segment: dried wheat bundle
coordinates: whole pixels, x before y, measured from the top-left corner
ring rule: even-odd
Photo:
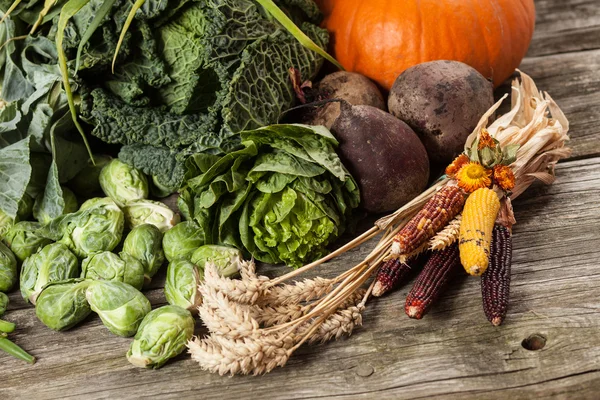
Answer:
[[[323,342],[350,334],[354,328],[362,324],[362,312],[376,282],[372,281],[367,291],[363,288],[383,262],[390,257],[396,236],[433,197],[459,192],[456,180],[445,176],[419,196],[392,214],[376,221],[375,226],[352,241],[322,259],[280,277],[271,279],[263,276],[257,276],[252,262],[243,264],[239,280],[219,277],[214,266],[206,265],[204,282],[199,288],[204,300],[198,311],[211,333],[205,338],[195,338],[188,343],[189,351],[203,369],[221,374],[262,374],[284,365],[295,350],[305,343]],[[570,150],[563,146],[567,140],[568,122],[561,111],[548,94],[539,92],[531,78],[522,72],[521,79],[513,81],[511,110],[488,126],[488,120],[497,109],[506,96],[497,103],[484,115],[466,143],[467,149],[486,131],[503,146],[519,145],[515,161],[510,165],[516,182],[504,204],[499,218],[514,224],[510,203],[537,179],[550,184],[554,179],[554,166],[558,160],[568,155]],[[295,277],[372,239],[380,235],[379,241],[364,260],[333,279],[317,278],[291,282]],[[451,221],[456,213],[440,226],[429,229],[428,236],[404,254],[407,259],[409,255],[432,246],[440,246],[447,241],[453,241],[461,221]],[[443,231],[431,241],[432,236],[447,226]]]

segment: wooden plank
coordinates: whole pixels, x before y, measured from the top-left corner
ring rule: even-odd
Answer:
[[[593,398],[600,389],[600,335],[600,272],[596,269],[600,251],[600,211],[597,205],[600,194],[600,158],[561,163],[557,169],[559,180],[552,187],[536,186],[515,202],[517,223],[514,232],[513,286],[509,314],[503,327],[492,327],[482,313],[478,278],[458,277],[449,291],[422,321],[411,320],[403,314],[403,302],[410,285],[389,296],[369,302],[364,318],[364,326],[350,338],[320,346],[304,347],[292,358],[287,366],[263,377],[221,377],[201,371],[196,364],[184,355],[159,371],[146,371],[131,366],[124,357],[131,340],[112,336],[95,317],[72,331],[61,333],[51,332],[36,319],[33,309],[16,303],[5,318],[18,323],[15,341],[38,357],[38,364],[30,366],[0,354],[0,392],[9,399],[100,398],[135,399],[145,395],[165,398],[235,398],[254,397],[299,399],[324,397],[383,398],[459,397],[472,398],[518,398],[575,395],[579,398]],[[324,266],[325,275],[338,273],[367,254],[371,247],[365,245]],[[545,347],[537,352],[524,349],[520,343],[531,334],[540,334],[548,338]],[[162,304],[164,299],[159,288],[147,292],[154,305]]]
[[[562,54],[550,56],[525,58],[519,68],[532,77],[540,90],[548,92],[561,108],[570,122],[570,135],[572,140],[568,145],[573,148],[572,158],[594,157],[600,155],[600,98],[600,50]],[[504,86],[498,92],[506,91],[508,86]]]
[[[532,57],[569,52],[575,52],[600,48],[600,3],[596,0],[536,0],[536,26],[533,38],[527,56]]]

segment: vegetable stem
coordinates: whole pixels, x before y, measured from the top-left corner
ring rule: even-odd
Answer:
[[[315,43],[298,27],[294,23],[272,0],[255,0],[266,10],[293,36],[305,47],[310,50],[314,51],[336,66],[340,70],[345,71],[344,67],[336,60],[324,50]]]
[[[138,9],[144,4],[146,0],[136,0],[129,13],[120,35],[115,52],[112,63],[112,73],[114,74],[115,65],[120,48],[127,32],[129,28]]]
[[[20,347],[5,337],[7,336],[3,332],[0,336],[0,350],[1,350],[16,358],[27,362],[31,364],[35,363],[36,359]]]
[[[9,333],[13,332],[15,328],[15,324],[11,322],[5,321],[1,319],[0,320],[0,332],[5,333]]]
[[[90,1],[88,0],[69,0],[63,7],[61,11],[58,23],[56,37],[56,45],[57,49],[59,66],[63,80],[63,83],[72,119],[83,140],[91,159],[93,159],[93,155],[85,134],[77,118],[77,112],[69,79],[69,75],[66,56],[63,47],[64,33],[69,19],[74,15],[85,5]]]

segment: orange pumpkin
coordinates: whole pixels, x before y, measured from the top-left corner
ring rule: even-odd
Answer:
[[[398,75],[408,68],[417,64],[440,59],[461,61],[472,66],[497,86],[509,77],[525,55],[533,34],[535,22],[534,0],[316,0],[325,16],[323,24],[332,34],[331,49],[334,57],[348,70],[365,75],[389,90]]]

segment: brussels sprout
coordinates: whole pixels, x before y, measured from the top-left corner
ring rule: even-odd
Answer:
[[[213,262],[216,266],[221,276],[226,277],[231,277],[237,274],[241,267],[241,263],[243,260],[243,255],[238,249],[231,247],[216,245],[204,245],[197,249],[191,256],[191,262],[201,268],[202,270],[207,262]]]
[[[39,233],[48,238],[65,244],[79,257],[83,258],[97,252],[106,251],[111,251],[120,243],[124,227],[124,216],[118,206],[112,201],[99,199],[94,204],[90,203],[86,209],[70,214],[60,216],[47,225],[40,229]]]
[[[12,251],[2,243],[0,243],[0,292],[7,292],[11,290],[17,281],[17,262],[15,257]]]
[[[124,242],[123,248],[123,252],[132,256],[139,260],[143,265],[145,274],[147,278],[152,278],[163,264],[165,258],[162,246],[163,236],[159,229],[152,225],[148,224],[144,224],[136,227],[128,234]]]
[[[60,331],[69,329],[81,322],[92,312],[86,298],[86,291],[90,284],[90,281],[82,281],[78,279],[50,283],[44,288],[37,299],[36,308],[36,314],[39,320],[45,325],[53,330]]]
[[[113,333],[119,336],[128,337],[135,334],[144,317],[151,311],[151,305],[148,299],[139,291],[130,285],[122,282],[112,281],[90,281],[90,285],[86,293],[87,300],[90,305],[92,310],[98,314],[107,328]]]
[[[35,222],[22,221],[15,224],[6,234],[4,238],[5,243],[9,247],[20,262],[22,262],[41,248],[51,243],[53,241],[48,238],[42,236],[38,232],[41,226],[39,223]]]
[[[160,202],[148,200],[136,200],[138,201],[133,201],[124,206],[123,209],[128,226],[132,229],[137,226],[144,224],[151,224],[157,227],[163,233],[167,231],[180,222],[180,216],[164,204]]]
[[[185,221],[176,225],[171,229],[165,232],[163,240],[163,250],[168,261],[173,261],[179,258],[190,258],[191,254],[199,247],[205,244],[206,234],[195,221]]]
[[[170,188],[161,184],[156,177],[157,176],[152,176],[152,178],[150,186],[150,193],[154,196],[158,198],[163,198],[167,197],[173,193]]]
[[[4,211],[0,210],[0,238],[3,238],[8,231],[13,227],[14,223],[14,219],[8,216]]]
[[[181,307],[169,305],[161,307],[150,312],[146,316],[143,320],[127,354],[127,358],[130,363],[138,367],[158,369],[170,359],[182,353],[194,332],[195,322],[191,313]]]
[[[17,219],[21,221],[29,219],[32,214],[34,204],[34,200],[29,194],[25,193],[21,199],[18,204]]]
[[[47,224],[51,221],[57,217],[47,213],[48,210],[42,206],[44,197],[44,193],[40,193],[36,198],[33,207],[33,217],[43,225]],[[72,213],[78,210],[78,204],[77,199],[74,193],[69,189],[63,186],[61,186],[63,196],[64,206],[63,210],[62,215]]]
[[[36,304],[36,299],[39,294],[45,285],[52,282],[75,278],[79,277],[79,267],[77,257],[69,250],[67,246],[61,243],[54,243],[46,246],[42,249],[25,260],[22,269],[20,279],[20,287],[23,298],[27,301]]]
[[[0,318],[6,311],[8,306],[9,300],[8,296],[5,294],[1,292],[0,293]]]
[[[131,201],[147,198],[149,190],[147,178],[142,172],[116,159],[114,159],[103,167],[100,173],[99,178],[100,185],[105,194],[111,198],[121,207]]]
[[[95,164],[90,160],[88,160],[87,165],[73,178],[68,182],[68,186],[77,194],[84,197],[90,197],[98,193],[102,193],[102,189],[99,182],[99,178],[102,168],[108,164],[112,159],[112,157],[105,155],[94,155],[94,160]]]
[[[129,284],[137,289],[141,289],[144,282],[144,268],[140,261],[126,254],[124,260],[115,254],[108,251],[101,252],[93,254],[83,260],[82,267],[81,278],[93,280],[118,281]]]
[[[109,197],[99,197],[95,198],[91,198],[83,202],[79,210],[82,211],[97,207],[103,207],[110,206],[110,208],[118,208],[118,205]]]
[[[181,258],[169,263],[167,270],[167,275],[164,288],[165,296],[169,304],[178,306],[186,309],[197,314],[197,308],[201,303],[201,296],[198,290],[198,286],[202,279],[204,271],[186,259]]]

